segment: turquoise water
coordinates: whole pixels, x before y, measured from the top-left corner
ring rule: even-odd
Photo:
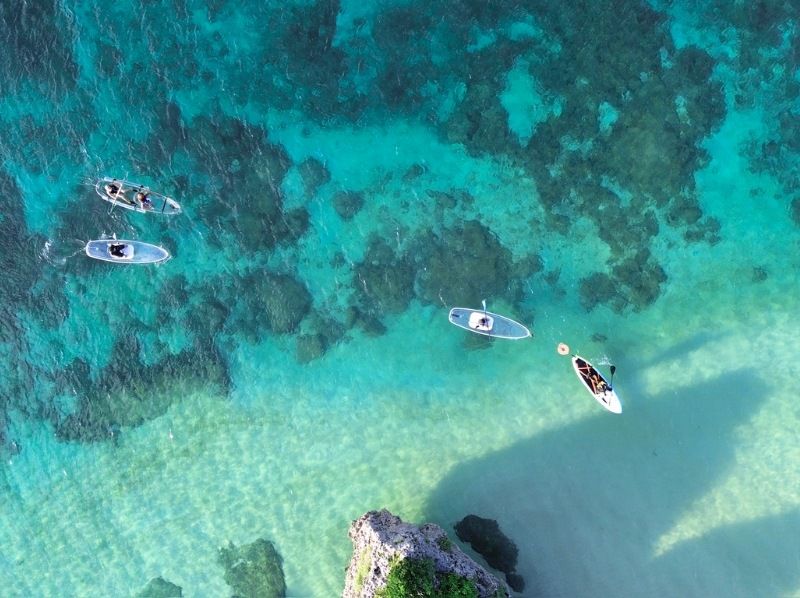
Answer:
[[[800,244],[800,201],[797,194],[800,13],[790,2],[593,2],[377,1],[175,2],[29,3],[23,9],[0,7],[1,172],[0,348],[6,370],[0,380],[0,585],[7,596],[130,596],[158,575],[178,584],[188,596],[229,596],[217,548],[269,538],[282,555],[289,596],[339,595],[350,553],[348,523],[369,509],[386,507],[407,520],[451,526],[468,513],[495,518],[518,546],[526,596],[800,596],[800,413],[793,391],[800,326],[796,319]],[[111,210],[96,197],[90,182],[103,175],[130,177],[176,197],[186,214],[169,220]],[[447,323],[447,308],[482,301],[532,327],[534,340],[486,344]],[[158,268],[126,268],[92,262],[81,251],[86,240],[110,233],[164,245],[175,257]],[[624,414],[611,416],[586,394],[555,347],[562,340],[594,362],[613,361]]]

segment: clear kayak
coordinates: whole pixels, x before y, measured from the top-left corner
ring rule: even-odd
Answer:
[[[182,212],[181,206],[173,199],[162,194],[150,190],[147,186],[122,179],[103,177],[96,182],[95,187],[97,194],[104,200],[121,208],[142,213],[152,213],[168,215],[176,215]]]
[[[531,333],[527,327],[507,317],[480,309],[461,308],[457,307],[450,309],[449,320],[452,324],[469,331],[491,337],[516,340],[531,337]]]
[[[150,264],[162,262],[170,258],[169,252],[162,247],[138,241],[110,239],[90,240],[84,249],[89,257],[104,261],[125,264]]]

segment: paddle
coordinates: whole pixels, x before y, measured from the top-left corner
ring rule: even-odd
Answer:
[[[610,365],[611,380],[610,381],[609,387],[613,388],[613,378],[616,371],[616,366],[614,365]]]
[[[119,200],[119,195],[122,193],[125,179],[123,179],[117,187],[117,191],[112,198],[112,205],[109,211],[109,215],[112,213],[114,208],[117,204]],[[116,183],[117,179],[112,179],[112,182]],[[127,172],[126,175],[127,178]]]
[[[482,304],[484,316],[484,324],[485,326],[488,322],[488,318],[486,308],[486,299],[482,300]]]

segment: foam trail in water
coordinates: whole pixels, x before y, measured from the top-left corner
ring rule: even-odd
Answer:
[[[49,264],[58,266],[62,266],[66,264],[67,260],[82,252],[87,242],[79,239],[73,239],[73,241],[81,244],[80,248],[67,255],[62,256],[54,255],[53,252],[53,241],[48,239],[39,253],[40,257]]]

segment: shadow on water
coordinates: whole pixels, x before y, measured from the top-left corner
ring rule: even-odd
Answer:
[[[702,330],[693,334],[680,342],[670,346],[638,366],[640,369],[647,365],[663,363],[675,359],[684,358],[689,354],[702,348],[705,346],[722,338],[723,334],[720,332],[714,332],[706,330]]]
[[[451,530],[455,520],[471,513],[495,519],[520,548],[517,571],[526,578],[525,596],[648,596],[773,595],[793,589],[800,581],[800,549],[795,541],[800,533],[800,513],[719,527],[698,538],[680,541],[658,554],[658,545],[695,504],[723,478],[735,459],[734,431],[751,417],[767,398],[764,384],[751,369],[739,369],[722,377],[647,399],[635,380],[624,391],[627,396],[639,396],[636,407],[617,417],[602,413],[563,428],[544,433],[496,453],[459,465],[440,483],[427,504],[427,518]]]

